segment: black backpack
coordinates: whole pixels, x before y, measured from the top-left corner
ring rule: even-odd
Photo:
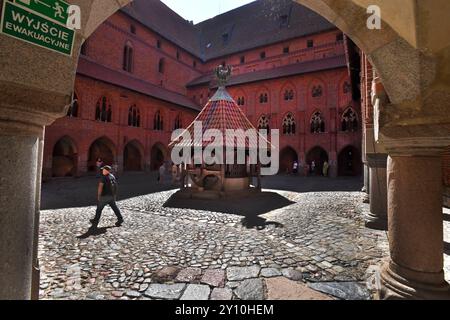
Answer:
[[[111,191],[114,197],[117,197],[118,191],[118,183],[116,177],[114,175],[110,174],[108,177],[108,179],[110,183]]]

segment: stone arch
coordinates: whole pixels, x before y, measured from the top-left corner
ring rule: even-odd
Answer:
[[[324,163],[329,161],[329,158],[328,153],[326,150],[319,146],[315,146],[307,153],[306,158],[306,164],[309,166],[310,170],[310,174],[315,175],[322,175]]]
[[[142,144],[137,140],[132,140],[125,145],[123,153],[123,167],[124,171],[142,171],[144,162],[144,148]]]
[[[360,150],[354,146],[349,145],[341,149],[338,155],[338,176],[357,176],[361,174],[362,163]]]
[[[151,170],[154,171],[158,170],[159,168],[165,161],[168,157],[168,151],[167,147],[163,144],[159,142],[158,142],[153,145],[153,146],[151,150]]]
[[[94,173],[97,169],[96,164],[97,159],[101,158],[104,164],[112,166],[115,164],[116,160],[117,150],[115,145],[112,140],[105,136],[99,138],[92,142],[89,149],[88,158],[88,170]]]
[[[78,149],[74,140],[69,136],[63,136],[56,142],[53,148],[52,159],[52,177],[62,177],[75,176],[77,172],[78,160]]]
[[[280,153],[280,173],[284,173],[289,174],[293,172],[293,168],[294,162],[299,160],[298,154],[294,148],[290,146],[287,146],[281,150]]]

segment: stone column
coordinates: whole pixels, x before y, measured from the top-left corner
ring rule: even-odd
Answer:
[[[31,290],[32,278],[34,231],[36,210],[38,210],[37,203],[38,175],[41,171],[39,166],[41,151],[40,142],[43,138],[43,127],[24,126],[24,124],[12,121],[5,121],[0,118],[0,159],[0,268],[0,300],[7,300],[11,299],[26,300],[31,298]],[[9,109],[11,115],[15,110]],[[17,110],[16,115],[21,113]]]
[[[427,150],[420,152],[412,148],[412,152],[394,152],[388,150],[389,154],[387,174],[388,178],[388,201],[390,260],[382,269],[382,297],[386,299],[450,299],[450,292],[449,285],[444,281],[443,262],[443,225],[442,202],[442,161],[439,151],[433,150]]]
[[[367,158],[370,176],[370,191],[369,195],[370,199],[370,213],[366,217],[366,227],[379,230],[388,230],[387,197],[387,175],[386,171],[387,161],[387,154],[368,154]]]

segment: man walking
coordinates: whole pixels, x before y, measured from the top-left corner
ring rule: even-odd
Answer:
[[[120,227],[123,223],[123,218],[119,209],[116,204],[117,192],[117,181],[114,175],[111,173],[112,169],[109,165],[102,168],[102,176],[98,186],[98,190],[97,195],[98,203],[95,218],[90,221],[94,227],[98,226],[101,216],[103,210],[106,205],[109,205],[112,209],[117,217],[116,227]]]

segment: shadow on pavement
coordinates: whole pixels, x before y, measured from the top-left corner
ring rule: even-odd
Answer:
[[[77,237],[77,239],[87,239],[91,237],[95,237],[106,234],[108,230],[108,229],[112,229],[116,227],[111,226],[107,227],[103,227],[99,228],[95,226],[91,226],[88,231],[84,234],[80,236]]]
[[[99,179],[94,176],[77,178],[62,178],[54,179],[42,184],[41,210],[73,208],[95,206],[97,203],[96,196]],[[157,183],[157,173],[127,173],[118,177],[119,188],[118,200],[120,201],[144,195],[165,191],[169,191],[175,188],[169,182],[162,184]]]
[[[263,192],[258,194],[254,194],[244,197],[237,197],[211,200],[199,199],[187,199],[179,196],[179,192],[174,194],[165,202],[164,207],[183,209],[202,210],[244,216],[241,222],[243,226],[250,229],[254,228],[263,229],[267,226],[272,225],[276,227],[283,227],[283,225],[275,222],[271,222],[266,219],[259,216],[275,210],[289,206],[295,203],[277,193],[271,192]]]

